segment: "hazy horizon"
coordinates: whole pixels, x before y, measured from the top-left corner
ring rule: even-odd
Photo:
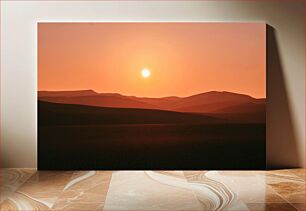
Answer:
[[[266,98],[266,55],[265,39],[266,25],[262,23],[38,23],[38,91],[86,90],[90,89],[100,93],[118,93],[128,96],[132,96],[158,98],[170,96],[184,97],[211,91],[223,91],[248,95],[254,98]],[[140,74],[143,69],[150,69],[150,77],[144,77]]]
[[[242,93],[238,93],[224,90],[219,91],[217,90],[213,90],[202,92],[196,93],[186,96],[182,96],[170,95],[164,96],[150,97],[144,96],[130,95],[124,94],[117,92],[99,92],[93,89],[91,89],[87,88],[89,89],[85,89],[67,90],[38,90],[38,92],[69,92],[86,91],[92,91],[98,94],[119,94],[123,96],[131,97],[146,98],[160,98],[173,97],[184,98],[196,95],[208,93],[213,92],[224,93],[230,93],[240,95],[245,95],[251,97],[255,99],[266,99],[266,97],[261,97],[257,98],[253,96],[246,94]]]

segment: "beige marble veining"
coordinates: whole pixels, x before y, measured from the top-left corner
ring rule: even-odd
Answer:
[[[273,189],[287,201],[290,203],[305,203],[305,184],[300,184],[292,182],[278,182],[280,183],[270,185]]]
[[[275,170],[263,172],[266,177],[266,183],[268,184],[272,184],[277,183],[281,181],[290,181],[294,182],[305,183],[305,177],[300,176],[296,175],[299,171],[294,171],[293,169],[291,170],[284,169],[282,170]],[[300,173],[301,175],[301,172]]]
[[[186,180],[185,179],[185,177],[183,172],[181,171],[155,171],[153,172],[159,173],[165,175],[172,176],[178,178]]]
[[[297,169],[290,169],[288,170],[289,172],[298,176],[305,181],[305,169],[299,168]]]
[[[239,198],[237,197],[237,193],[233,191],[234,189],[230,186],[222,182],[218,181],[218,177],[220,173],[216,171],[202,171],[194,172],[196,171],[190,172],[186,171],[184,172],[189,183],[192,184],[193,190],[198,199],[201,203],[203,210],[248,210],[248,208],[244,202]],[[231,177],[226,176],[226,179],[231,180]]]
[[[266,173],[266,184],[274,189],[276,193],[282,197],[285,200],[290,203],[305,203],[305,179],[295,174],[293,170],[277,170],[275,171],[270,171]]]
[[[196,179],[200,176],[199,175],[207,173],[209,171],[200,170],[202,171],[195,171],[189,170],[187,171],[183,171],[184,175],[187,180],[187,181],[194,180],[198,180]]]
[[[103,208],[112,174],[112,171],[78,171],[80,172],[75,172],[70,181],[65,186],[63,191],[51,209],[58,210],[103,210]]]
[[[267,185],[266,187],[265,196],[265,201],[261,202],[262,203],[288,203],[281,195],[274,190],[271,186]]]
[[[209,178],[217,181],[223,184],[233,191],[237,196],[241,200],[246,203],[265,203],[266,197],[266,190],[265,177],[262,175],[255,172],[232,171],[210,171],[205,175]]]
[[[107,210],[202,210],[199,203],[191,190],[187,188],[188,184],[186,180],[183,176],[183,172],[175,172],[174,176],[167,173],[148,171],[121,171],[113,173],[104,209]],[[178,173],[182,176],[177,176]]]
[[[0,172],[1,189],[0,202],[1,203],[13,194],[29,177],[35,173],[35,169],[1,169]]]
[[[258,210],[279,211],[286,210],[305,211],[305,169],[290,169],[267,171],[112,171],[36,171],[32,169],[1,169],[0,173],[1,185],[1,197],[0,210],[117,210],[242,210]]]
[[[37,210],[48,210],[51,208],[45,202],[38,199],[36,199],[28,195],[23,193],[16,192],[11,196],[13,197],[8,197],[2,204],[1,202],[0,210],[20,210],[24,211]]]
[[[32,210],[36,209],[43,210],[51,209],[56,200],[71,177],[73,172],[71,171],[36,171],[25,183],[12,194],[12,196],[7,198],[1,206],[1,209],[5,209],[2,207],[6,204],[10,204],[10,206],[18,208],[18,210]]]

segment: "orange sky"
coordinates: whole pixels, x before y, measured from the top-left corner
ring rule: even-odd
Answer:
[[[117,93],[129,95],[152,97],[173,96],[186,96],[214,90],[219,91],[226,91],[247,94],[257,98],[266,97],[266,73],[265,24],[261,23],[39,23],[38,28],[38,90],[71,90],[92,89],[98,92]],[[143,78],[139,72],[144,68],[151,69],[151,77]]]

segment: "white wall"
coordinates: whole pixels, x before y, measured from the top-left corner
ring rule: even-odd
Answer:
[[[304,6],[303,1],[243,1],[236,1],[143,1],[136,1],[132,2],[126,1],[44,1],[1,1],[1,116],[1,159],[3,167],[36,167],[37,151],[37,116],[36,112],[37,64],[37,21],[58,21],[62,22],[79,21],[202,21],[250,22],[263,21],[275,28],[275,34],[271,34],[271,40],[276,43],[268,50],[271,61],[268,61],[268,80],[267,151],[267,159],[269,167],[294,166],[304,166],[305,132],[305,56],[304,49],[305,45],[304,20]]]

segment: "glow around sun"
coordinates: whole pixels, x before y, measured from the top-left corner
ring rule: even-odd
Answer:
[[[150,77],[151,73],[149,69],[145,68],[141,70],[141,73],[142,77],[146,78]]]

